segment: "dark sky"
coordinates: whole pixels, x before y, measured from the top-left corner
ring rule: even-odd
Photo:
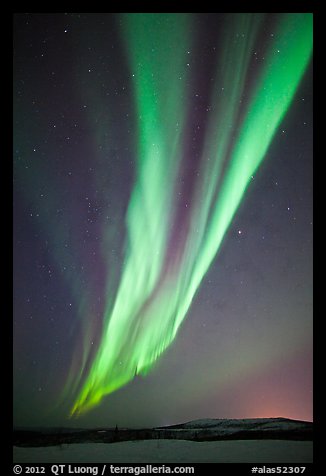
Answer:
[[[172,18],[154,18],[153,33],[139,32],[144,53],[137,57],[137,41],[133,44],[120,16],[106,13],[18,13],[14,18],[14,424],[21,426],[148,426],[172,424],[199,418],[232,418],[285,417],[312,421],[312,66],[310,60],[284,117],[271,140],[264,159],[252,177],[216,255],[195,294],[190,307],[171,345],[161,354],[148,376],[139,375],[103,399],[100,404],[75,420],[67,417],[76,396],[66,382],[78,381],[81,355],[89,359],[81,379],[85,380],[109,320],[107,310],[113,304],[125,271],[130,238],[126,222],[138,176],[140,125],[137,106],[137,76],[162,74],[153,87],[166,136],[172,138],[169,123],[183,116],[181,157],[171,204],[174,212],[166,253],[165,267],[177,274],[195,213],[203,205],[195,203],[198,174],[206,158],[205,139],[217,117],[217,130],[230,128],[230,157],[247,110],[254,101],[255,88],[277,35],[280,14],[268,14],[263,18],[250,14],[235,18],[221,14],[172,14]],[[234,84],[238,84],[239,77],[230,75],[226,84],[221,81],[224,61],[228,68],[240,50],[248,64],[234,122],[224,124]],[[158,50],[155,62],[147,59],[146,51]],[[169,96],[183,89],[182,98],[169,101]],[[230,41],[247,41],[242,51]],[[151,204],[160,218],[160,200]],[[164,214],[161,228],[156,229],[158,243],[163,232]],[[170,190],[158,182],[157,194]],[[132,278],[135,288],[140,280],[138,270]],[[140,61],[133,70],[132,53]],[[151,227],[143,226],[143,241]],[[183,42],[175,52],[172,41]],[[132,348],[137,341],[127,340],[126,346]],[[181,273],[175,279],[187,281]],[[253,42],[248,39],[257,28]],[[253,135],[265,135],[259,129]]]

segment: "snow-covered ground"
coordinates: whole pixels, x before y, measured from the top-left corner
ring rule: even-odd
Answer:
[[[58,446],[28,448],[22,447],[14,447],[13,458],[15,463],[104,463],[238,463],[307,463],[312,462],[312,441],[274,440],[244,440],[222,441],[199,442],[179,440],[164,440],[129,441],[108,444],[102,443],[83,443]]]

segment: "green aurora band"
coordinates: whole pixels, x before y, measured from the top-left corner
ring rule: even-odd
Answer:
[[[278,14],[276,30],[245,108],[241,103],[259,30],[264,20],[264,14],[229,14],[211,96],[211,109],[206,127],[202,151],[189,197],[185,204],[178,199],[179,179],[185,157],[184,148],[189,96],[182,79],[189,49],[192,14],[121,14],[122,35],[132,76],[137,115],[136,175],[126,216],[127,243],[120,283],[114,298],[108,293],[103,322],[103,333],[96,353],[86,371],[86,355],[81,371],[69,383],[79,390],[70,414],[77,416],[99,404],[104,397],[130,382],[137,374],[146,375],[175,338],[179,328],[206,273],[217,253],[254,173],[262,161],[277,129],[289,108],[312,54],[312,14]],[[239,31],[243,33],[241,40],[235,40]],[[233,125],[238,125],[236,138]]]

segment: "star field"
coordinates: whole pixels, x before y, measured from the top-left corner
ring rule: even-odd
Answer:
[[[14,19],[14,424],[18,426],[150,426],[176,423],[197,418],[228,418],[285,417],[312,421],[312,66],[308,63],[289,106],[268,147],[261,164],[249,176],[249,184],[215,256],[202,279],[176,335],[145,377],[138,368],[126,385],[103,397],[100,404],[73,421],[68,416],[91,371],[103,342],[112,309],[124,278],[131,254],[130,225],[137,190],[148,190],[152,218],[139,229],[149,270],[143,280],[147,284],[154,263],[163,261],[162,269],[173,270],[176,285],[186,286],[189,258],[184,258],[183,243],[192,243],[206,230],[200,218],[209,194],[209,185],[200,195],[202,177],[212,178],[215,161],[213,151],[215,132],[210,132],[215,117],[219,118],[217,104],[228,112],[235,78],[225,83],[217,73],[222,56],[224,42],[232,44],[226,64],[232,64],[232,55],[239,50],[248,63],[243,88],[236,103],[237,119],[228,122],[231,112],[221,117],[219,131],[228,136],[230,151],[235,145],[262,70],[269,67],[271,54],[281,56],[287,54],[279,44],[278,14],[244,14],[243,20],[224,14],[192,14],[188,17],[155,18],[156,23],[170,33],[163,43],[160,37],[137,33],[137,21],[114,14],[78,13],[36,14],[18,13]],[[142,184],[141,144],[155,155],[169,149],[174,137],[182,137],[174,155],[167,153],[159,173],[153,174],[153,188],[149,188],[146,175]],[[121,375],[128,365],[130,338],[115,357],[112,375]],[[128,303],[132,308],[132,291],[141,280],[141,265],[131,279]],[[161,119],[148,135],[146,114]],[[151,303],[157,315],[162,310],[153,297]],[[141,84],[150,77],[153,81],[153,90]],[[167,48],[174,40],[181,50]],[[148,93],[152,110],[145,109]],[[150,241],[152,223],[155,227],[154,240]],[[198,242],[199,256],[205,241]],[[171,197],[171,212],[165,211]],[[212,146],[205,140],[211,136]]]

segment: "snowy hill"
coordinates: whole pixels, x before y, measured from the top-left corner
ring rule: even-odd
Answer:
[[[199,441],[222,439],[254,439],[252,438],[263,439],[269,438],[276,439],[293,439],[308,440],[312,439],[313,422],[294,420],[283,418],[258,418],[256,419],[206,419],[196,420],[181,424],[158,428],[157,430],[163,430],[168,433],[179,433],[179,439],[181,435],[186,439],[191,439]]]
[[[126,441],[154,440],[163,439],[191,440],[199,442],[225,440],[258,440],[267,439],[312,441],[313,424],[309,422],[279,418],[264,418],[262,419],[203,419],[166,427],[135,429],[120,429],[104,428],[79,430],[75,429],[40,429],[31,431],[23,430],[14,430],[14,439],[13,444],[17,446],[45,446],[80,443],[114,443]]]

